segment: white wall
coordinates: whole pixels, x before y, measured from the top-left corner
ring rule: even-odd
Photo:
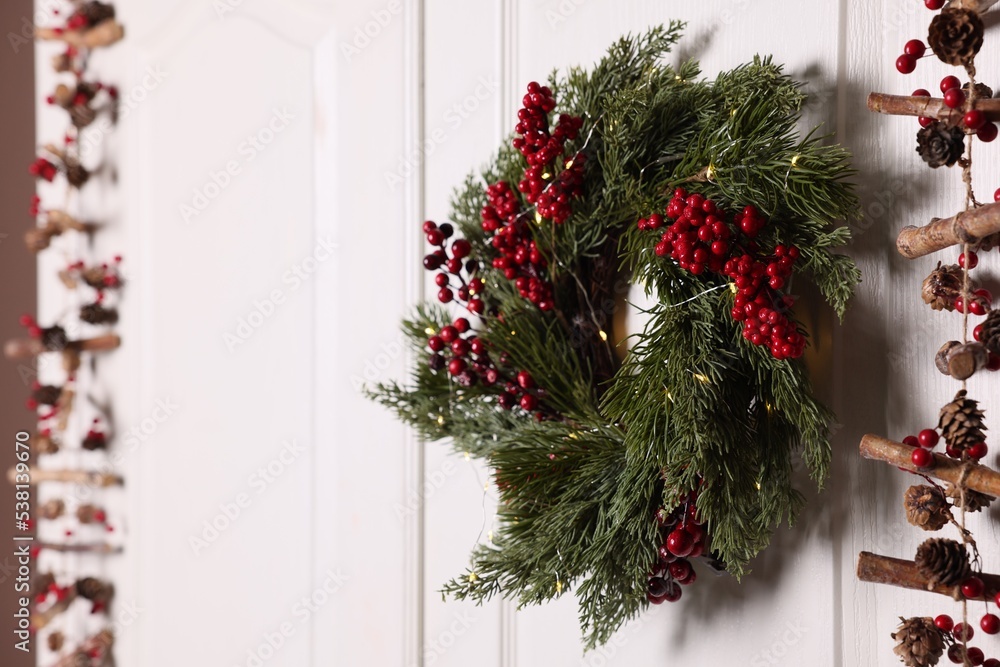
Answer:
[[[904,92],[934,85],[945,69],[927,58],[907,80],[892,65],[907,38],[923,36],[930,14],[915,0],[857,2],[596,0],[367,0],[352,2],[236,0],[118,0],[129,37],[93,64],[139,101],[101,151],[118,164],[118,193],[102,201],[113,175],[102,173],[86,212],[109,222],[97,239],[99,254],[123,250],[131,278],[122,326],[125,348],[99,366],[95,382],[113,395],[120,431],[142,424],[159,400],[172,399],[180,407],[138,447],[124,455],[125,492],[109,496],[125,525],[126,555],[108,564],[122,601],[142,608],[137,622],[121,632],[119,665],[175,664],[178,653],[201,665],[240,665],[283,625],[294,633],[264,665],[560,666],[616,664],[895,665],[890,634],[898,616],[956,610],[946,599],[856,583],[852,569],[859,549],[909,557],[924,536],[905,524],[899,500],[909,480],[885,466],[858,460],[857,441],[867,430],[899,438],[930,425],[956,387],[932,368],[933,351],[958,333],[959,319],[930,311],[919,300],[920,281],[939,258],[904,262],[891,249],[896,229],[958,210],[958,175],[925,169],[913,153],[915,121],[871,116],[863,106],[868,91]],[[492,525],[491,497],[484,497],[485,472],[437,444],[423,445],[357,391],[358,380],[400,377],[408,360],[399,347],[398,321],[423,292],[421,219],[445,217],[451,190],[469,169],[485,161],[511,127],[523,86],[558,67],[595,61],[614,37],[674,18],[690,21],[682,54],[700,58],[707,75],[770,52],[818,96],[808,111],[856,152],[868,217],[851,249],[866,275],[848,324],[821,343],[832,375],[821,384],[841,415],[833,479],[792,532],[782,529],[743,584],[703,577],[679,605],[654,608],[603,652],[582,656],[573,600],[516,613],[501,602],[479,607],[442,600],[437,587],[466,566],[468,550]],[[251,502],[217,539],[196,555],[188,539],[243,493]],[[232,348],[223,338],[277,289],[282,300],[244,342]],[[981,200],[1000,182],[991,146],[977,153]],[[267,129],[278,109],[292,117],[252,159],[242,141]],[[302,447],[262,489],[254,473],[279,457],[292,439]],[[214,196],[203,211],[186,222],[178,208],[206,189]],[[64,299],[51,281],[42,287],[43,311],[59,313]],[[1000,405],[987,380],[975,378],[970,387],[995,411]],[[58,116],[41,111],[40,140],[62,130]],[[216,192],[211,178],[232,160],[240,172]],[[328,597],[323,589],[330,571],[347,578]],[[988,256],[978,274],[995,282],[996,260]],[[996,532],[984,525],[979,543],[996,544]],[[986,548],[987,569],[1000,569],[1000,558]],[[989,45],[979,69],[991,81]],[[298,601],[311,595],[319,602],[306,614]]]

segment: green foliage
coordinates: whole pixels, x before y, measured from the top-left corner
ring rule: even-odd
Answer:
[[[493,542],[476,546],[468,572],[443,586],[447,594],[481,601],[499,593],[527,606],[574,591],[588,646],[599,644],[646,606],[647,574],[662,538],[653,516],[660,507],[671,509],[696,489],[699,515],[708,525],[713,553],[738,577],[768,541],[777,523],[792,521],[804,500],[791,484],[792,459],[800,453],[817,483],[822,484],[830,464],[829,429],[834,416],[814,398],[803,362],[775,360],[766,349],[747,343],[732,316],[733,294],[725,277],[706,273],[697,277],[653,253],[650,236],[637,230],[634,221],[664,207],[678,184],[733,210],[753,203],[770,218],[760,242],[793,244],[801,250],[796,279],[812,281],[840,317],[860,277],[852,261],[835,251],[848,240],[847,227],[836,224],[859,214],[847,151],[816,134],[797,135],[804,94],[770,59],[761,58],[707,81],[693,61],[673,67],[663,62],[684,26],[678,22],[615,42],[606,57],[589,70],[574,68],[550,80],[560,111],[584,117],[583,131],[571,149],[588,155],[584,192],[567,223],[534,225],[535,241],[548,257],[556,295],[556,313],[537,311],[490,262],[496,255],[480,226],[486,184],[520,181],[526,162],[507,142],[481,174],[470,176],[453,198],[451,218],[480,261],[488,312],[477,332],[493,350],[503,350],[505,367],[528,370],[545,392],[544,403],[556,418],[540,422],[524,411],[500,409],[496,387],[461,387],[444,371],[431,371],[425,358],[427,337],[450,322],[443,308],[421,307],[403,327],[418,356],[409,384],[381,384],[370,392],[427,440],[450,439],[455,449],[485,459],[492,469],[500,498],[498,532]],[[657,300],[623,364],[617,362],[602,327],[609,325],[608,287],[611,280],[638,282]]]

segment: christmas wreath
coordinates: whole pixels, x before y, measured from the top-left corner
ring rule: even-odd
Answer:
[[[403,326],[419,355],[410,384],[382,383],[370,392],[427,440],[450,439],[456,451],[482,459],[490,466],[499,497],[499,531],[474,549],[469,570],[443,587],[446,594],[481,601],[499,593],[526,606],[575,591],[588,646],[604,643],[619,626],[649,604],[676,600],[697,575],[694,561],[741,576],[779,522],[792,519],[804,500],[791,484],[792,454],[800,449],[817,484],[828,474],[832,413],[813,396],[802,356],[808,334],[793,312],[792,280],[810,280],[841,317],[860,275],[852,260],[833,251],[849,239],[848,228],[833,223],[858,214],[847,151],[814,135],[796,134],[805,94],[771,59],[762,58],[705,81],[695,61],[673,67],[663,62],[684,26],[676,22],[619,40],[590,71],[574,68],[527,87],[513,136],[481,174],[470,176],[454,196],[450,222],[422,224],[432,251],[423,260],[438,286],[441,305],[423,305]],[[656,301],[622,361],[611,331],[623,285],[638,284]],[[469,311],[456,319],[455,305]]]

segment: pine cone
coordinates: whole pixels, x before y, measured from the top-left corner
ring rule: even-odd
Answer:
[[[59,652],[65,644],[65,636],[58,630],[50,634],[47,639],[48,649],[54,652]]]
[[[960,390],[953,401],[941,408],[938,427],[948,446],[960,453],[972,446],[985,440],[984,430],[987,430],[983,420],[984,412],[978,408],[978,402],[968,398],[966,390]]]
[[[91,524],[96,522],[98,515],[101,511],[97,506],[90,504],[84,504],[79,506],[77,510],[76,515],[81,524]]]
[[[980,339],[989,351],[995,354],[1000,354],[1000,310],[991,310],[989,314],[982,324]]]
[[[975,99],[989,99],[993,97],[993,90],[985,84],[976,82],[975,87]],[[968,96],[970,89],[969,83],[965,82],[962,87],[963,92]]]
[[[82,7],[78,11],[86,20],[89,26],[97,25],[105,20],[115,18],[115,7],[110,4],[106,4],[95,0],[88,2]]]
[[[32,398],[40,405],[52,406],[57,404],[62,393],[62,388],[57,386],[49,385],[41,385],[32,391]]]
[[[103,433],[95,432],[90,432],[83,438],[81,445],[83,449],[90,451],[103,450],[107,448],[107,442],[106,437]]]
[[[91,173],[76,160],[67,160],[65,167],[67,179],[72,186],[78,189],[83,187],[88,181]]]
[[[84,128],[93,123],[97,116],[97,111],[88,105],[74,105],[68,109],[71,122],[76,128]]]
[[[923,300],[935,310],[946,310],[950,312],[954,310],[956,298],[961,295],[964,280],[962,268],[957,264],[944,266],[939,262],[938,267],[923,281],[922,296]]]
[[[58,453],[60,447],[58,442],[50,436],[38,435],[32,442],[37,453],[42,454],[53,454]]]
[[[916,553],[915,562],[919,570],[929,581],[931,585],[955,586],[968,577],[971,571],[968,552],[965,545],[953,540],[941,538],[930,538],[922,543],[918,548]]]
[[[65,330],[60,326],[57,325],[41,329],[40,340],[45,349],[51,351],[60,351],[66,348],[68,344],[68,336]]]
[[[48,590],[52,585],[56,584],[56,580],[54,576],[50,571],[46,573],[38,574],[32,583],[31,589],[34,594],[37,595]]]
[[[53,520],[57,519],[63,515],[65,511],[65,503],[60,499],[52,499],[43,504],[40,509],[40,516],[45,519],[49,520]]]
[[[93,303],[82,306],[80,310],[80,319],[85,322],[96,325],[107,324],[115,324],[118,320],[118,311],[113,308],[107,308],[99,303]]]
[[[972,63],[983,43],[984,27],[983,21],[975,11],[955,8],[946,8],[933,18],[929,27],[928,44],[941,61],[954,66],[964,66]]]
[[[935,625],[931,617],[914,617],[907,619],[901,618],[901,625],[891,637],[898,642],[893,652],[909,667],[929,667],[937,664],[944,651],[944,641],[941,632]]]
[[[949,127],[941,121],[935,121],[929,125],[920,129],[917,134],[917,151],[925,162],[932,168],[943,166],[951,166],[957,162],[963,153],[965,136],[963,131],[957,127]]]
[[[87,577],[78,580],[76,583],[76,591],[79,596],[93,602],[106,602],[111,599],[112,592],[112,588],[103,582],[93,577]]]
[[[964,508],[966,512],[977,512],[988,507],[996,498],[970,489],[965,489],[965,497]],[[947,497],[951,498],[955,507],[961,507],[961,494],[958,488],[949,484],[946,493]]]
[[[904,505],[909,523],[926,531],[934,531],[939,530],[947,524],[951,518],[950,507],[942,490],[938,487],[923,485],[913,485],[904,493]]]
[[[84,269],[80,274],[85,283],[96,290],[105,290],[109,286],[104,282],[107,275],[107,270],[103,267],[98,265]]]

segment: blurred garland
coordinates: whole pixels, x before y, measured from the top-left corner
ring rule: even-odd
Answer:
[[[443,587],[456,598],[482,600],[497,594],[533,605],[575,590],[588,647],[601,643],[647,604],[680,598],[680,585],[694,582],[693,558],[741,576],[779,522],[793,519],[804,499],[791,485],[792,452],[799,449],[818,485],[828,474],[832,415],[812,394],[801,355],[807,334],[791,314],[788,287],[793,278],[810,280],[841,317],[860,275],[852,260],[833,251],[850,237],[847,228],[833,223],[859,214],[846,150],[795,132],[805,95],[771,60],[762,57],[707,82],[694,61],[675,68],[662,62],[684,28],[676,22],[618,41],[591,71],[575,68],[528,88],[513,137],[479,176],[470,176],[454,197],[450,223],[423,225],[433,251],[423,261],[436,275],[440,301],[463,303],[474,317],[453,319],[440,306],[422,306],[402,327],[420,355],[410,385],[380,384],[369,392],[428,440],[450,438],[456,450],[483,459],[492,468],[499,495],[499,531],[474,549],[470,570]],[[611,322],[620,296],[631,281],[643,285],[656,302],[623,363],[615,353]]]

